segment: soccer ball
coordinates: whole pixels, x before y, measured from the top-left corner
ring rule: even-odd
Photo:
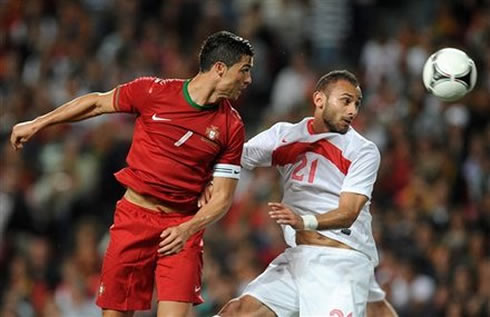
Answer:
[[[443,48],[432,54],[427,60],[423,69],[423,81],[424,85],[428,91],[442,100],[449,102],[458,100],[472,90],[475,85],[477,77],[477,71],[473,60],[464,52],[458,49],[452,48]]]

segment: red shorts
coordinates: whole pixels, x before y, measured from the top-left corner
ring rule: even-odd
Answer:
[[[122,311],[145,310],[150,309],[155,280],[156,281],[158,301],[174,301],[198,304],[204,302],[200,296],[203,246],[203,231],[198,232],[189,238],[182,251],[174,255],[159,257],[157,253],[161,240],[160,235],[165,228],[175,226],[192,218],[193,214],[172,214],[158,213],[136,205],[123,198],[117,202],[114,218],[114,223],[110,229],[110,242],[105,254],[102,268],[101,281],[96,304],[102,308]]]

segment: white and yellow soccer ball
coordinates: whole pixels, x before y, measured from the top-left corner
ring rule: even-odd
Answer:
[[[432,54],[427,60],[423,69],[423,83],[427,90],[435,96],[446,102],[456,101],[464,96],[474,88],[477,78],[477,70],[474,62],[464,51],[454,48],[443,48]]]

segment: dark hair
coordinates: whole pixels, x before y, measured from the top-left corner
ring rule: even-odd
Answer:
[[[345,80],[349,82],[356,87],[360,85],[355,75],[350,72],[346,70],[334,70],[322,76],[318,81],[315,88],[315,91],[322,91],[326,92],[326,89],[327,91],[329,85],[336,82],[340,80]]]
[[[203,72],[207,71],[217,62],[221,62],[230,67],[240,61],[240,60],[243,55],[254,56],[254,51],[252,46],[249,41],[237,35],[227,31],[220,31],[209,36],[204,42],[199,55],[200,65],[200,71]]]

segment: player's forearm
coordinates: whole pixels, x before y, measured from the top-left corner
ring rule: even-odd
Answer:
[[[52,125],[61,123],[78,121],[97,116],[107,111],[105,110],[101,101],[103,94],[99,93],[91,93],[72,100],[62,105],[56,109],[44,115],[38,117],[33,121],[38,127],[40,129]]]
[[[352,225],[357,218],[359,213],[339,208],[338,209],[332,210],[327,213],[322,214],[316,216],[318,223],[317,230],[328,230],[348,228]]]
[[[233,197],[229,195],[216,193],[212,197],[210,201],[204,206],[200,209],[192,219],[184,224],[188,227],[192,234],[199,231],[203,229],[209,225],[217,221],[226,214],[231,206],[233,199]]]

